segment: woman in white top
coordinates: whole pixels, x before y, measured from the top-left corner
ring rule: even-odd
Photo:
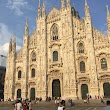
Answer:
[[[62,103],[63,102],[60,102],[57,110],[66,110]]]
[[[23,110],[23,108],[20,100],[16,100],[18,101],[16,102],[14,110]]]

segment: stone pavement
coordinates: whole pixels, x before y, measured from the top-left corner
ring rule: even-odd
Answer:
[[[66,102],[66,110],[101,110],[101,108],[102,108],[107,105],[105,104],[101,104],[100,101],[96,100],[94,100],[90,101],[90,104],[84,104],[82,100],[76,100],[78,101],[74,101],[75,105],[76,106],[71,107],[70,108]],[[33,108],[32,106],[33,110],[57,110],[57,106],[53,103],[55,102],[41,102],[38,104],[33,104]],[[5,103],[6,104],[0,104],[0,110],[14,110],[13,105],[12,107],[12,103],[9,104]]]

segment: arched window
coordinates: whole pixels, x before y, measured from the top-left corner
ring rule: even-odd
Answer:
[[[35,70],[34,67],[31,71],[31,77],[35,77]]]
[[[80,63],[80,70],[81,72],[85,72],[85,63],[86,62],[82,61]]]
[[[36,53],[34,51],[32,54],[32,61],[36,61]]]
[[[84,47],[83,43],[79,43],[79,49],[78,47],[79,51],[78,49],[79,53],[84,53]]]
[[[54,24],[51,29],[52,39],[53,40],[58,40],[58,26],[55,24]]]
[[[55,51],[53,53],[53,61],[58,61],[58,53],[59,52]]]
[[[18,89],[17,92],[17,98],[21,98],[21,89]]]
[[[102,58],[101,61],[101,69],[107,69],[107,62],[105,58]]]
[[[22,70],[18,71],[18,80],[21,79],[21,71]]]

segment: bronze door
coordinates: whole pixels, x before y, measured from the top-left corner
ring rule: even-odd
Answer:
[[[82,84],[81,87],[82,99],[86,99],[87,97],[88,90],[88,86],[86,84]]]
[[[53,80],[52,85],[52,97],[61,97],[60,82],[59,79],[55,79],[57,80]]]

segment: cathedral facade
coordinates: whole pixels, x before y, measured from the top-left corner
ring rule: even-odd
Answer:
[[[92,26],[92,22],[89,10],[89,7],[86,0],[85,1],[85,15],[83,19],[81,19],[78,13],[73,6],[71,8],[70,0],[66,0],[66,4],[64,0],[61,0],[61,9],[53,8],[47,16],[46,12],[46,8],[44,2],[41,8],[40,2],[38,8],[38,15],[36,21],[36,28],[33,33],[29,36],[29,31],[28,20],[26,20],[23,45],[19,52],[16,52],[16,39],[10,41],[9,47],[9,51],[7,57],[6,72],[4,94],[4,101],[8,98],[15,99],[21,97],[24,99],[29,98],[33,100],[37,97],[41,97],[44,99],[47,97],[61,97],[65,99],[71,98],[76,100],[77,98],[82,99],[86,98],[86,95],[89,94],[93,97],[97,96],[101,96],[110,97],[110,38],[110,13],[107,6],[107,14],[108,34],[106,35],[96,29]]]

